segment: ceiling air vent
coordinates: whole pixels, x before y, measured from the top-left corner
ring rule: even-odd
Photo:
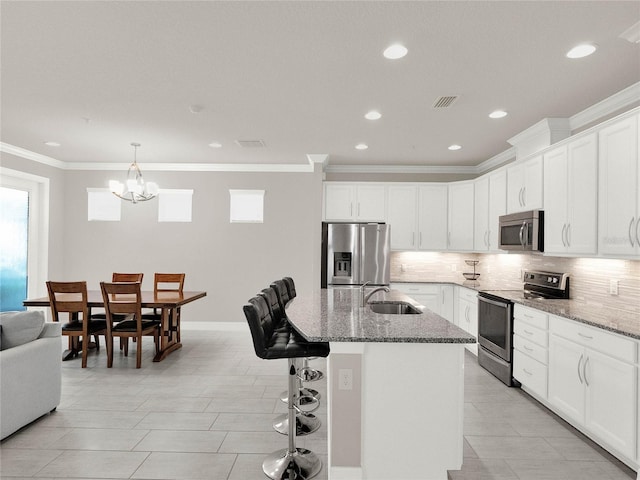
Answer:
[[[450,107],[456,102],[459,97],[459,96],[455,95],[457,96],[442,96],[436,99],[436,100],[433,105],[433,108],[446,108]]]
[[[240,147],[247,148],[261,148],[266,146],[263,140],[236,140],[236,145],[237,143]]]

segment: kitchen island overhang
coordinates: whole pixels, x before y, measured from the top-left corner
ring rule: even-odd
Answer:
[[[287,314],[292,324],[308,341],[328,341],[331,345],[331,353],[327,361],[328,391],[328,476],[330,480],[352,479],[383,480],[417,479],[426,480],[446,480],[448,470],[458,470],[462,467],[463,448],[464,368],[464,345],[477,340],[471,335],[397,291],[375,293],[371,303],[403,302],[420,309],[423,313],[398,315],[374,313],[369,306],[361,307],[360,291],[356,288],[327,288],[308,296],[298,296],[288,305]]]

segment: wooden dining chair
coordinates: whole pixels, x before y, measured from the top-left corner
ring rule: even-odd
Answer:
[[[141,305],[141,284],[137,282],[102,282],[100,283],[107,320],[106,324],[107,360],[107,365],[110,369],[113,364],[113,337],[135,338],[137,343],[136,356],[136,368],[140,368],[142,360],[142,336],[154,336],[156,355],[159,351],[160,345],[160,325],[158,321],[142,318]],[[126,319],[119,321],[115,320],[117,315],[124,315]],[[125,356],[129,355],[127,349],[125,349]]]
[[[156,298],[163,293],[178,293],[180,296],[183,292],[185,277],[185,273],[154,273],[154,295]],[[180,306],[176,310],[176,318],[170,318],[168,328],[172,330],[176,331],[176,341],[180,343]],[[161,321],[162,310],[155,308],[153,313],[143,315],[143,318]],[[163,332],[163,334],[169,335],[171,332]]]
[[[68,336],[70,349],[76,356],[79,348],[82,352],[82,368],[86,368],[89,345],[91,335],[95,336],[96,351],[99,351],[99,335],[106,335],[106,320],[91,318],[87,302],[87,286],[85,281],[73,282],[62,282],[48,281],[46,282],[52,313],[52,321],[61,322],[61,313],[68,313],[68,321],[62,325],[62,334]],[[82,340],[82,345],[80,346],[80,340]]]

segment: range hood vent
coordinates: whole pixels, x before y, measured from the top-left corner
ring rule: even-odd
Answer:
[[[246,148],[262,148],[266,146],[263,140],[236,140],[235,143],[241,147]]]
[[[446,108],[450,107],[458,100],[459,96],[455,95],[453,96],[442,96],[436,99],[433,105],[433,108]]]

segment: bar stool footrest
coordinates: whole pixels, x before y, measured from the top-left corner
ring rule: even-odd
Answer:
[[[288,449],[284,449],[276,451],[269,455],[263,462],[263,472],[270,478],[274,480],[307,480],[317,475],[320,471],[322,467],[322,463],[318,456],[309,450],[302,448],[296,448],[292,454]]]
[[[319,429],[321,425],[321,420],[313,414],[303,413],[296,414],[296,437],[303,436],[313,433]],[[278,433],[285,435],[289,435],[289,425],[288,414],[284,414],[274,418],[273,427]]]

